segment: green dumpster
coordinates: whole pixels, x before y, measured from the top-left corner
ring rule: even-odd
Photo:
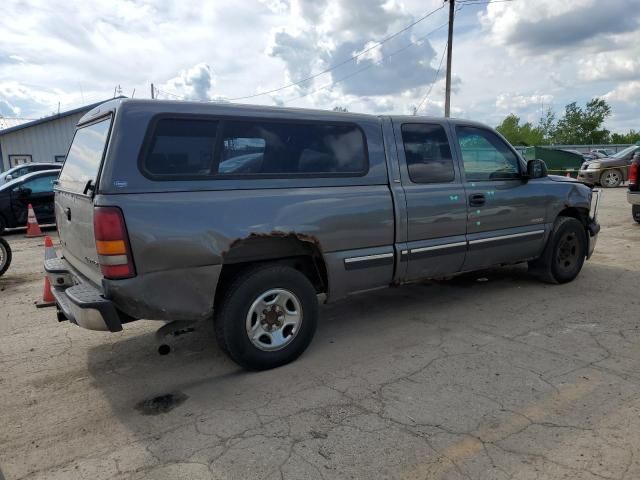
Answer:
[[[550,174],[561,175],[565,176],[568,172],[572,177],[576,178],[581,165],[584,161],[584,157],[579,154],[551,147],[527,147],[524,152],[524,156],[526,160],[536,159],[540,159],[544,161]]]

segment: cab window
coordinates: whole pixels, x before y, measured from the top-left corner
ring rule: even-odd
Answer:
[[[486,129],[469,126],[457,126],[456,131],[459,144],[462,155],[466,180],[471,181],[503,180],[518,179],[520,175],[520,163],[518,158],[511,148],[496,134]]]
[[[402,129],[402,136],[409,177],[413,183],[446,183],[454,180],[454,172],[453,161],[450,146],[444,129],[441,125],[433,124],[403,124]]]

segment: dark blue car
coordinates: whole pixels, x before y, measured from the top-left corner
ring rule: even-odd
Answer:
[[[36,172],[25,175],[0,186],[0,234],[7,228],[24,227],[27,223],[27,214],[28,204],[32,205],[39,224],[55,223],[54,200],[53,186],[55,181],[58,177],[60,170],[56,169]]]

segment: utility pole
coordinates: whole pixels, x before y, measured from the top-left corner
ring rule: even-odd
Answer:
[[[154,99],[155,97],[154,85],[155,84],[151,83],[151,99]]]
[[[455,6],[455,0],[444,0],[449,2],[449,13],[448,36],[447,59],[446,81],[445,94],[445,117],[450,117],[450,107],[451,85],[451,71],[452,57],[453,35],[454,14]]]

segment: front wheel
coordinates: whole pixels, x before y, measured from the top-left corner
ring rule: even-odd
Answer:
[[[617,169],[610,169],[603,172],[600,178],[600,183],[602,187],[609,188],[614,188],[619,186],[623,181],[623,175],[621,171]]]
[[[7,241],[0,237],[0,277],[6,272],[9,267],[11,263],[12,257],[12,252],[10,247]]]
[[[632,205],[632,216],[634,220],[638,223],[640,223],[640,205]]]
[[[539,259],[529,262],[530,271],[544,281],[550,283],[566,283],[575,279],[581,270],[587,254],[588,247],[585,226],[578,220],[571,217],[559,217],[555,223],[542,255]]]
[[[224,292],[216,305],[215,326],[216,337],[220,346],[236,363],[245,368],[255,370],[264,370],[281,366],[294,360],[303,353],[311,341],[316,329],[318,309],[315,289],[305,275],[290,267],[275,264],[261,266],[249,269],[239,274],[228,286],[222,286]]]

